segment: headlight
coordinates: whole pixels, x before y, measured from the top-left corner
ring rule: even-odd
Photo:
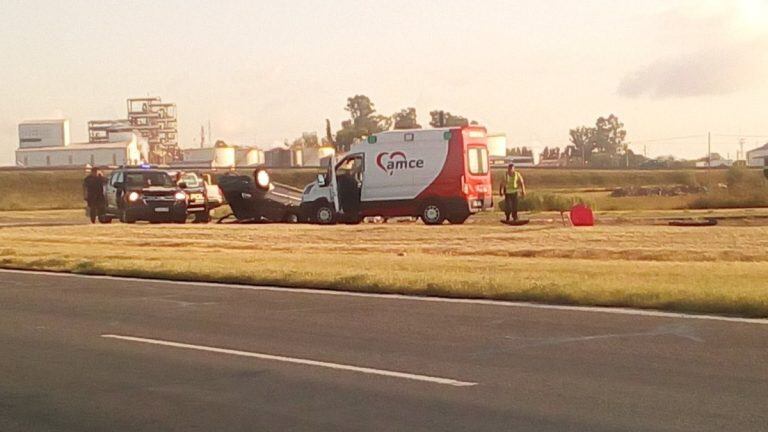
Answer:
[[[269,187],[270,181],[270,177],[268,172],[264,170],[262,170],[257,173],[256,177],[256,181],[259,187],[263,188],[265,189]]]
[[[131,192],[128,196],[128,201],[133,202],[137,201],[140,197],[140,195],[139,193],[134,191],[135,192]]]
[[[186,200],[187,196],[184,192],[178,191],[180,192],[176,192],[174,196],[176,200],[180,201],[185,200]]]

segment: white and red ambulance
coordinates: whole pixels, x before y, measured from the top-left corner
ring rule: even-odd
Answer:
[[[359,144],[337,162],[332,158],[325,159],[327,170],[317,180],[306,187],[303,193],[301,207],[304,219],[314,223],[329,224],[339,221],[358,222],[366,217],[419,217],[427,224],[436,225],[447,221],[460,225],[472,214],[492,207],[492,190],[486,128],[478,126],[449,128],[387,131],[370,136],[365,142]]]

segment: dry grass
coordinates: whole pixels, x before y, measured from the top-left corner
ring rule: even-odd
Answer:
[[[164,278],[294,286],[411,294],[535,301],[566,304],[622,306],[764,317],[768,316],[768,227],[716,227],[703,230],[665,227],[601,227],[577,230],[534,225],[523,229],[483,225],[430,227],[414,224],[323,227],[302,225],[220,226],[86,226],[0,229],[0,265],[6,267]]]

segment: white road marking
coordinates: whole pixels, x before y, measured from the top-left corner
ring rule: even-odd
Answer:
[[[468,382],[445,378],[364,367],[306,359],[259,353],[184,343],[163,340],[119,335],[105,334],[100,336],[105,338],[185,349],[254,358],[265,360],[312,366],[382,376],[461,387],[474,386],[478,384],[474,382]]]
[[[690,314],[638,309],[584,306],[553,305],[496,300],[470,299],[412,296],[397,294],[382,294],[316,289],[242,285],[221,283],[180,281],[156,279],[148,279],[114,276],[92,275],[38,271],[0,269],[0,273],[32,274],[55,277],[66,277],[142,283],[151,283],[175,285],[276,292],[286,293],[373,298],[391,300],[396,300],[485,305],[491,306],[564,311],[576,312],[599,313],[639,316],[701,320],[749,324],[768,325],[768,319],[730,317],[726,316]]]

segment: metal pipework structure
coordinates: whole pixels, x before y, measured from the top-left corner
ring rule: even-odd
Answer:
[[[155,164],[167,164],[181,159],[181,150],[178,144],[178,133],[177,126],[176,105],[172,103],[165,103],[158,97],[149,97],[145,98],[133,98],[127,100],[128,121],[132,129],[136,131],[146,138],[149,146],[149,162]]]

